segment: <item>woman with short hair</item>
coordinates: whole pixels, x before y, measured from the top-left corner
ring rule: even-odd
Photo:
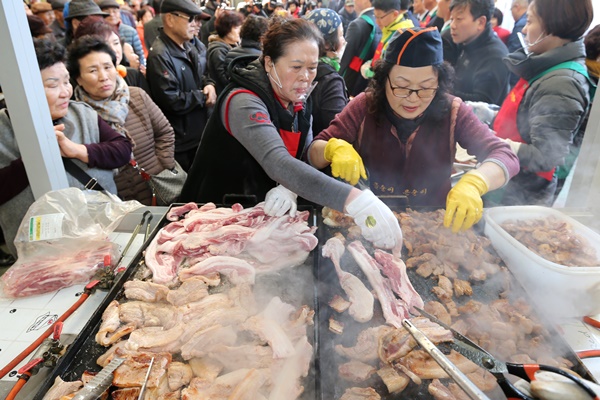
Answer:
[[[88,104],[97,111],[99,115],[117,131],[123,135],[130,138],[134,144],[133,157],[139,166],[151,175],[155,175],[166,169],[175,168],[174,149],[174,131],[165,116],[144,90],[133,86],[129,87],[118,74],[116,68],[116,55],[108,44],[99,36],[83,36],[75,41],[69,49],[69,71],[78,84],[75,90],[75,98]],[[133,166],[127,164],[115,177],[119,196],[125,200],[136,200],[145,205],[153,205],[153,190]]]
[[[525,36],[525,48],[509,54],[505,61],[510,71],[520,78],[504,101],[491,126],[498,136],[508,142],[519,159],[520,171],[508,184],[503,192],[489,198],[490,204],[511,205],[533,204],[552,206],[560,177],[556,172],[558,167],[564,167],[563,173],[567,174],[578,152],[572,144],[581,130],[591,103],[589,91],[588,73],[585,67],[585,54],[582,36],[590,25],[593,18],[592,0],[573,1],[569,0],[535,0],[530,2],[527,12],[527,22],[522,32]]]
[[[217,95],[220,94],[228,82],[227,69],[228,65],[226,65],[225,60],[227,53],[233,48],[239,45],[240,40],[240,31],[243,21],[243,17],[241,13],[227,10],[223,10],[215,20],[215,31],[217,32],[209,37],[209,43],[207,51],[207,61],[208,75],[216,84],[215,86]]]
[[[231,75],[232,83],[220,97],[205,129],[201,143],[181,195],[181,201],[213,202],[221,203],[239,195],[265,202],[265,212],[270,215],[282,216],[286,212],[295,213],[297,195],[311,201],[350,214],[361,229],[363,236],[378,247],[391,248],[402,245],[402,236],[396,216],[369,190],[363,191],[327,176],[302,161],[306,154],[306,148],[311,139],[311,114],[312,100],[309,96],[317,70],[321,34],[313,24],[303,19],[285,19],[274,17],[263,39],[263,55],[245,68],[234,68]]]
[[[111,128],[94,110],[85,103],[70,101],[73,91],[65,64],[66,52],[64,48],[53,40],[44,39],[33,41],[47,101],[61,155],[67,164],[71,166],[72,175],[67,166],[67,179],[70,187],[84,188],[86,184],[81,181],[94,178],[107,192],[117,193],[113,170],[124,165],[129,161],[132,148],[131,142]],[[23,218],[34,199],[25,170],[7,109],[2,109],[0,113],[0,181],[2,185],[0,192],[0,225],[11,253],[16,256],[16,250],[13,243],[15,236]]]

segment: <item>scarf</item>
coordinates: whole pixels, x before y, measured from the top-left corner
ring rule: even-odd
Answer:
[[[322,62],[330,66],[336,70],[338,73],[340,69],[340,67],[339,58],[333,58],[326,56],[322,56],[324,57],[319,58],[319,62]]]
[[[82,86],[77,86],[75,90],[75,99],[86,103],[92,107],[104,121],[108,123],[115,131],[128,138],[133,142],[125,127],[125,121],[129,111],[129,102],[130,98],[129,89],[124,80],[119,76],[117,76],[115,90],[111,96],[102,100],[96,100],[92,99]]]
[[[393,34],[398,30],[415,27],[412,20],[406,18],[406,12],[398,15],[396,19],[390,24],[386,26],[382,29],[382,34],[381,39],[377,47],[374,55],[372,61],[372,65],[381,58],[383,52],[387,47],[388,42]]]

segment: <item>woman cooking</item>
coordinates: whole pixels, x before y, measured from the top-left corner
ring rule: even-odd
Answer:
[[[181,195],[181,201],[214,202],[221,203],[228,194],[252,195],[260,202],[266,197],[265,211],[273,215],[281,215],[291,208],[294,213],[297,194],[309,200],[350,214],[361,228],[364,237],[379,247],[390,248],[402,243],[399,224],[392,212],[370,190],[362,191],[327,176],[301,161],[311,134],[311,101],[308,97],[315,77],[318,63],[321,34],[313,24],[303,19],[277,19],[273,20],[263,39],[263,55],[245,68],[233,69],[230,80],[239,86],[230,85],[228,91],[222,94],[208,123],[191,169]]]
[[[78,84],[75,90],[75,98],[88,104],[97,111],[99,115],[117,131],[133,140],[134,144],[134,159],[149,175],[156,175],[165,169],[172,169],[176,166],[174,156],[174,136],[173,129],[160,109],[142,89],[128,86],[118,74],[116,68],[116,55],[103,37],[94,35],[88,35],[76,39],[69,48],[69,72]],[[119,196],[125,200],[136,200],[146,205],[152,205],[153,194],[149,185],[132,166],[128,165],[119,171],[115,178]]]
[[[461,100],[448,94],[451,78],[451,70],[443,61],[442,41],[436,28],[410,28],[394,34],[382,59],[375,67],[375,75],[366,93],[360,94],[336,117],[330,126],[316,137],[309,150],[309,162],[319,170],[331,164],[333,175],[355,184],[361,176],[366,179],[365,166],[369,173],[369,183],[372,190],[379,194],[407,195],[411,205],[446,207],[445,225],[455,231],[467,229],[481,218],[483,210],[481,195],[504,185],[518,170],[518,160],[508,145],[497,138],[472,112]],[[469,172],[451,189],[451,176],[456,146],[457,142],[481,161],[479,167]]]
[[[93,177],[106,190],[116,194],[116,189],[112,170],[126,164],[129,160],[132,148],[130,141],[116,132],[102,120],[92,108],[83,103],[70,101],[72,90],[69,78],[69,73],[65,65],[66,51],[60,44],[50,40],[36,40],[34,44],[45,93],[61,155],[71,166],[75,174],[67,173],[69,186],[83,188],[84,184],[76,176],[82,176],[87,179]],[[0,180],[2,187],[0,194],[0,224],[11,253],[16,254],[13,242],[21,221],[34,200],[12,127],[8,110],[0,110]]]

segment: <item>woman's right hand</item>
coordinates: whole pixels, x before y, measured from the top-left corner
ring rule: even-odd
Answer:
[[[353,192],[349,197],[351,199],[345,207],[347,212],[354,220],[357,225],[361,228],[361,232],[364,238],[372,242],[375,247],[390,249],[402,244],[402,232],[398,220],[390,209],[378,198],[369,190],[359,191],[353,188],[353,191],[361,192],[355,197],[353,197]]]
[[[62,157],[78,159],[85,163],[89,162],[87,147],[81,144],[75,143],[65,136],[63,132],[65,128],[64,124],[61,124],[54,126],[55,135],[60,149],[60,153]]]
[[[352,185],[356,185],[361,177],[365,179],[367,178],[365,168],[362,159],[351,144],[341,139],[333,138],[327,142],[324,151],[324,159],[331,163],[331,169],[333,177],[338,177],[348,182]]]

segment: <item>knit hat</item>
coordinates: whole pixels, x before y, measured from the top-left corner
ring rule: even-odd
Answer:
[[[345,5],[348,6],[353,6],[355,5],[355,1],[353,0],[345,0]]]
[[[31,6],[31,10],[34,15],[40,13],[49,12],[47,11],[52,11],[52,5],[46,2],[39,2],[32,5]]]
[[[31,34],[33,38],[43,35],[47,33],[51,33],[52,31],[44,22],[40,17],[33,15],[27,15],[27,18]]]
[[[437,28],[433,27],[428,28],[410,28],[403,30],[399,30],[394,33],[389,41],[383,57],[384,61],[393,64],[414,68],[435,65],[443,64],[443,47],[441,37]]]
[[[102,11],[98,5],[92,0],[72,0],[69,4],[69,12],[65,19],[69,20],[73,18],[82,18],[87,16],[94,15],[107,16],[108,14]]]
[[[325,36],[329,35],[335,32],[342,23],[340,16],[333,10],[324,8],[320,8],[314,10],[307,14],[305,18],[309,21],[315,24],[320,31]]]

